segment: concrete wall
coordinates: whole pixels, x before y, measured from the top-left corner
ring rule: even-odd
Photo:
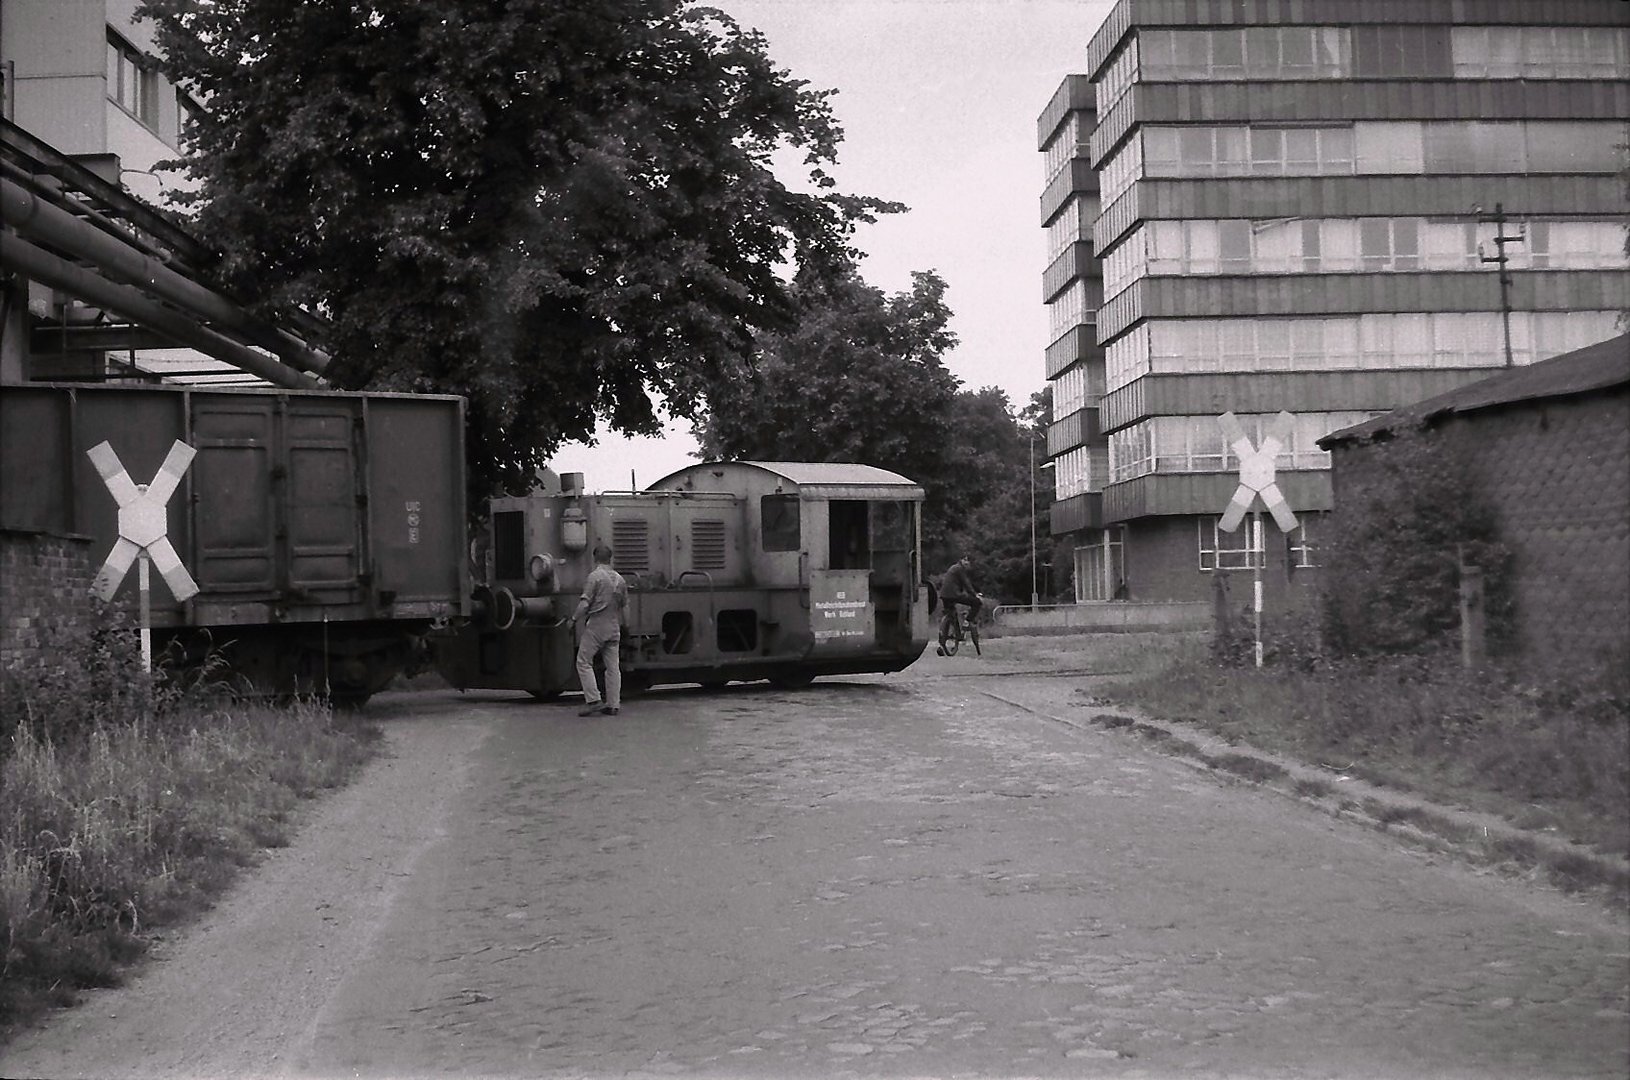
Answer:
[[[1213,578],[1219,574],[1230,580],[1231,591],[1249,599],[1254,574],[1249,570],[1201,571],[1199,564],[1196,516],[1162,516],[1136,519],[1128,524],[1125,551],[1125,569],[1128,599],[1138,602],[1210,603],[1214,594]],[[1316,602],[1318,569],[1292,567],[1285,534],[1264,514],[1266,564],[1263,571],[1265,611],[1307,607]],[[1315,538],[1324,516],[1313,516]]]
[[[50,658],[52,640],[59,634],[83,628],[93,617],[90,589],[96,568],[91,565],[91,538],[30,531],[0,530],[0,668],[8,668]]]
[[[1070,605],[1045,605],[1033,611],[1027,606],[999,606],[993,613],[993,626],[1004,632],[1060,632],[1196,631],[1211,629],[1211,609],[1208,603],[1163,603],[1096,602]]]
[[[6,0],[0,7],[0,43],[4,43],[2,59],[15,63],[14,122],[66,154],[94,154],[107,152],[107,115],[111,105],[106,98],[106,12],[102,0]]]

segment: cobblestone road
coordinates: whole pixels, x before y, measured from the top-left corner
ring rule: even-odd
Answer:
[[[575,708],[495,695],[424,695],[379,701],[393,753],[244,891],[131,987],[101,996],[0,1059],[6,1075],[142,1076],[1317,1077],[1624,1077],[1630,1074],[1630,940],[1623,921],[1538,887],[1472,871],[1262,790],[1227,782],[1123,737],[1057,723],[1081,679],[1019,674],[1025,663],[929,658],[901,677],[823,681],[793,694],[756,687],[658,693],[631,701],[619,718],[578,719]]]
[[[909,678],[823,683],[794,695],[757,688],[650,696],[615,720],[579,721],[571,709],[497,708],[464,805],[370,955],[323,1015],[303,1066],[319,1073],[896,1075],[1617,1076],[1630,1071],[1629,954],[1624,933],[1553,895],[1442,864],[1268,794],[1229,785],[1110,737],[1068,730],[990,698],[989,686],[1046,704],[1063,683],[1040,678],[935,678],[977,669],[938,662]]]

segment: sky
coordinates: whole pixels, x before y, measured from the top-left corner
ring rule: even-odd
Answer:
[[[771,60],[817,88],[837,89],[832,108],[845,135],[833,173],[842,191],[904,202],[911,210],[862,227],[856,238],[866,281],[890,294],[910,289],[912,271],[932,269],[945,279],[959,345],[945,360],[968,390],[997,385],[1017,408],[1044,387],[1043,351],[1047,343],[1047,318],[1040,294],[1046,242],[1038,215],[1044,168],[1036,143],[1036,119],[1067,74],[1084,72],[1086,46],[1114,0],[706,0],[766,35]],[[596,446],[568,445],[551,462],[556,471],[583,472],[588,491],[640,487],[696,460],[688,422],[675,422],[661,439],[628,439],[603,432]]]

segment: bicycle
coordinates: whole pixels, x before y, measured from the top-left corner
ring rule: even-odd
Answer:
[[[973,644],[977,655],[982,656],[979,638],[978,620],[974,618],[964,619],[958,607],[967,606],[959,602],[946,600],[944,604],[944,611],[941,620],[937,655],[951,656],[957,653],[965,636]]]

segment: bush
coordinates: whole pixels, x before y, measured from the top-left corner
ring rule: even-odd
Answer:
[[[1484,570],[1486,624],[1492,653],[1511,639],[1511,552],[1500,542],[1496,514],[1473,482],[1459,453],[1427,429],[1365,446],[1363,459],[1350,456],[1342,463],[1341,488],[1328,524],[1331,536],[1321,583],[1322,635],[1327,649],[1342,655],[1421,653],[1436,650],[1458,632],[1460,567],[1463,563]]]

